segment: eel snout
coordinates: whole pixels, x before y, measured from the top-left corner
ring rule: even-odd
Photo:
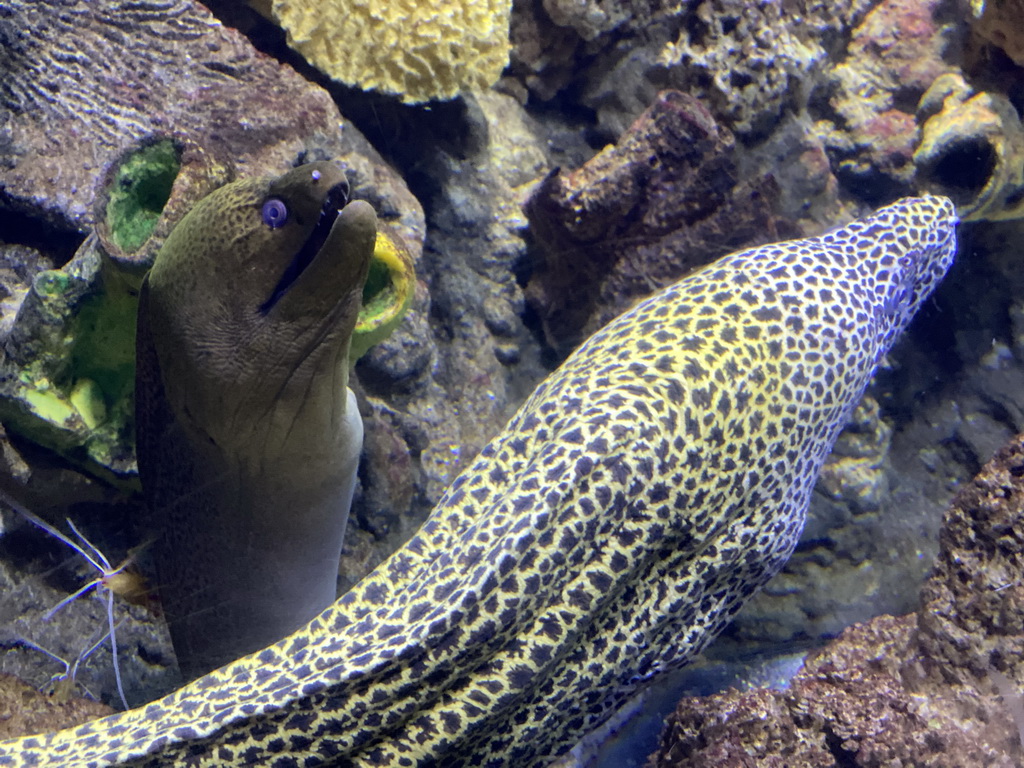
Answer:
[[[323,248],[344,207],[349,203],[350,188],[347,180],[342,180],[334,185],[328,190],[319,214],[317,222],[310,234],[285,269],[271,294],[261,307],[261,313],[266,314],[312,262]]]

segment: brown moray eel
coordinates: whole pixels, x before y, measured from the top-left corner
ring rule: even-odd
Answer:
[[[315,616],[335,599],[338,562],[362,441],[362,423],[348,383],[350,342],[375,241],[376,215],[367,202],[350,202],[344,173],[331,163],[312,163],[273,178],[247,179],[230,184],[202,199],[169,235],[142,287],[138,315],[136,413],[139,469],[149,511],[144,529],[151,539],[162,601],[181,669],[188,680],[282,638]]]
[[[819,468],[878,363],[948,269],[955,251],[955,212],[948,198],[905,199],[823,236],[773,244],[725,256],[637,305],[596,333],[538,387],[504,429],[454,481],[417,535],[348,593],[290,637],[203,677],[161,701],[64,731],[0,743],[0,766],[81,768],[270,766],[274,768],[340,767],[540,768],[567,751],[648,681],[683,665],[716,636],[748,597],[784,564],[797,540]]]

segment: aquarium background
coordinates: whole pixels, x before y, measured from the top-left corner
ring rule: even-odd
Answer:
[[[134,302],[140,280],[170,229],[198,198],[228,181],[325,158],[345,165],[356,197],[368,200],[412,256],[419,277],[412,306],[397,329],[356,363],[354,382],[367,434],[339,581],[342,593],[415,531],[444,490],[549,371],[596,329],[643,297],[730,251],[826,231],[908,194],[950,195],[961,217],[957,263],[881,367],[819,478],[801,542],[789,563],[706,653],[709,669],[817,648],[856,622],[918,611],[949,502],[1024,425],[1024,127],[1024,7],[1020,2],[729,0],[537,0],[425,4],[421,17],[384,1],[339,14],[333,4],[75,0],[0,0],[0,424],[0,490],[68,536],[68,518],[117,566],[143,545],[129,533],[140,502],[133,453]],[[94,569],[53,536],[5,508],[0,543],[0,669],[43,689],[63,667],[35,645],[71,663],[108,629],[105,600],[83,596],[46,620],[50,608],[96,576]],[[988,622],[1018,643],[1022,628],[1005,616],[1006,606],[989,605],[960,642],[986,647],[988,656],[966,663],[1002,730],[989,749],[933,765],[1015,765],[1024,759],[1012,715],[1024,672],[985,632]],[[134,707],[180,683],[166,632],[150,607],[116,600],[114,610],[125,695]],[[77,670],[77,680],[93,697],[120,708],[109,645],[100,645]],[[872,765],[854,734],[822,737],[837,765]],[[992,547],[1007,554],[998,576],[1001,598],[1019,588],[1021,562],[1012,542],[996,538]],[[950,744],[909,738],[890,747],[906,761],[953,750]],[[639,737],[626,748],[641,764],[657,743]],[[691,677],[678,692],[718,690]],[[969,681],[958,672],[943,679],[950,690]],[[922,681],[916,695],[926,699],[936,690]]]

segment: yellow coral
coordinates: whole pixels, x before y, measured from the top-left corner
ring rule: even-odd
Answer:
[[[388,337],[398,324],[411,304],[416,286],[415,272],[411,256],[402,244],[401,240],[385,231],[378,231],[375,243],[373,258],[363,294],[363,303],[351,341],[350,359],[355,362],[371,347]]]
[[[274,20],[287,31],[289,45],[325,74],[347,84],[399,95],[404,102],[413,103],[454,98],[463,88],[485,88],[496,82],[508,61],[510,46],[508,35],[511,0],[322,0],[273,0],[271,9]]]

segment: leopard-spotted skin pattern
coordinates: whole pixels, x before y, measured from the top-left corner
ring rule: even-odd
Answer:
[[[603,720],[645,681],[686,662],[714,637],[748,597],[782,566],[797,541],[813,484],[827,452],[882,356],[948,268],[954,255],[956,217],[950,200],[908,198],[825,236],[769,245],[729,255],[644,301],[593,336],[535,391],[508,426],[455,481],[416,537],[309,625],[275,645],[223,668],[152,704],[74,729],[0,744],[0,765],[35,766],[517,766],[543,766]]]

